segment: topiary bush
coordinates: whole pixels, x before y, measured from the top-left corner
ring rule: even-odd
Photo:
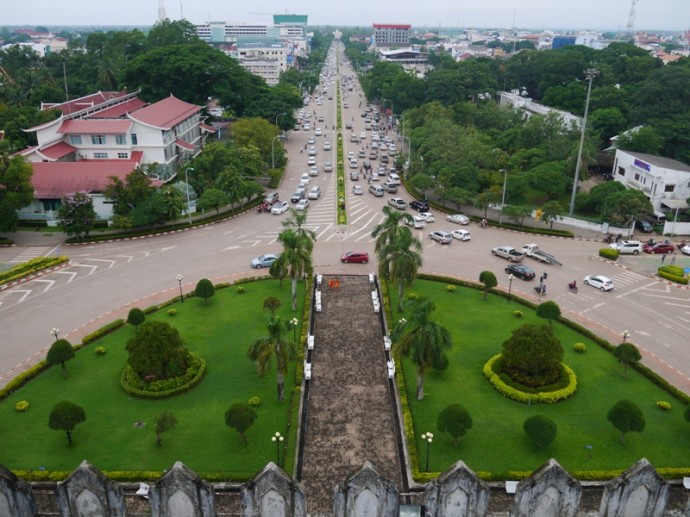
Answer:
[[[257,407],[261,405],[261,398],[258,396],[253,396],[248,400],[248,404],[253,407]]]
[[[17,412],[24,412],[29,409],[30,404],[25,400],[21,400],[16,403],[15,408]]]
[[[614,249],[608,248],[600,248],[598,254],[603,258],[614,261],[617,261],[620,255],[618,251]]]
[[[543,415],[536,415],[526,419],[523,425],[523,429],[532,442],[539,447],[548,447],[556,437],[557,433],[557,426],[551,419]]]
[[[522,318],[523,316],[523,312],[518,310],[515,310],[513,313],[513,315],[517,318]]]
[[[586,351],[586,346],[584,343],[578,342],[573,345],[573,348],[576,352],[583,353]]]
[[[144,313],[141,309],[137,308],[133,308],[128,312],[127,322],[131,325],[137,327],[145,321],[146,317]]]
[[[106,348],[103,346],[99,346],[95,348],[95,353],[98,355],[102,355],[106,354]]]
[[[552,384],[560,379],[561,375],[559,366],[564,354],[563,350],[551,327],[526,324],[513,330],[510,338],[503,343],[502,366],[502,372],[507,374],[513,380],[528,387],[537,387]]]
[[[663,401],[657,401],[656,404],[656,406],[663,410],[665,410],[667,411],[671,409],[671,405],[669,402]]]

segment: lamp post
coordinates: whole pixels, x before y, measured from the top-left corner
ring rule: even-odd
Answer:
[[[277,114],[275,118],[275,123],[277,129],[278,126],[278,118],[282,116],[286,116],[288,114],[284,112],[283,113]]]
[[[591,90],[593,78],[598,75],[598,70],[593,68],[589,68],[584,71],[585,77],[589,80],[586,99],[585,110],[582,124],[580,141],[574,177],[569,210],[568,214],[572,216],[574,209],[575,200],[582,162],[582,155],[586,130]]]
[[[293,341],[296,342],[296,329],[299,322],[299,320],[298,319],[293,317],[290,321],[293,331]]]
[[[499,224],[502,224],[502,218],[503,210],[505,203],[506,190],[507,182],[507,170],[505,169],[499,169],[499,172],[503,172],[504,176],[503,188],[502,193],[502,198],[500,211],[499,218]]]
[[[51,331],[50,333],[54,336],[56,341],[59,339],[59,329],[54,327]]]
[[[188,171],[194,171],[194,168],[188,166],[185,170],[186,195],[187,199],[187,208],[189,224],[191,225],[192,221],[191,211],[190,200],[190,196],[188,178]]]
[[[271,146],[272,150],[272,169],[275,169],[275,156],[274,143],[276,139],[280,139],[281,137],[281,135],[276,135],[278,136],[273,137]]]
[[[511,298],[512,287],[512,283],[515,277],[513,274],[509,274],[509,278],[508,276],[509,282],[509,289],[507,301],[509,302]]]
[[[284,441],[284,437],[282,436],[280,432],[276,432],[274,436],[273,435],[271,439],[276,445],[276,463],[280,468],[280,443]]]
[[[182,274],[178,274],[176,277],[177,280],[179,285],[180,293],[180,300],[183,304],[184,302],[182,287],[182,282],[183,278],[184,278]]]
[[[621,334],[621,336],[623,340],[623,344],[625,344],[630,335],[628,331],[629,330],[624,330]]]
[[[430,445],[433,440],[433,435],[431,432],[429,432],[422,434],[421,439],[426,442],[426,454],[425,471],[428,472],[429,470],[429,465]]]

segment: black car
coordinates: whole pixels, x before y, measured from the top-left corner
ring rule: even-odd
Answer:
[[[635,222],[635,226],[636,228],[644,233],[652,233],[653,231],[653,227],[650,222],[649,222],[645,220],[636,220]]]
[[[511,264],[505,267],[505,272],[509,274],[513,274],[514,276],[523,280],[532,280],[536,277],[534,270],[527,266],[516,264]]]
[[[419,212],[428,212],[429,210],[429,205],[427,201],[423,201],[415,200],[409,203],[410,208],[417,210]]]

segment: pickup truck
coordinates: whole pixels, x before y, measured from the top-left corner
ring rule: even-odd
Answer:
[[[506,259],[511,262],[519,262],[524,258],[524,254],[516,249],[512,247],[506,246],[501,247],[496,247],[491,250],[491,252],[494,256],[498,256]]]
[[[548,253],[544,252],[540,250],[537,244],[531,243],[523,246],[522,251],[524,254],[539,261],[539,262],[558,265],[562,265],[554,256]]]

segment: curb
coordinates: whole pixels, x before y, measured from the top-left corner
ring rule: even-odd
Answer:
[[[11,288],[15,287],[24,283],[35,279],[40,277],[71,265],[71,259],[59,265],[44,269],[38,272],[21,278],[21,279],[10,282],[0,285],[0,291]]]

